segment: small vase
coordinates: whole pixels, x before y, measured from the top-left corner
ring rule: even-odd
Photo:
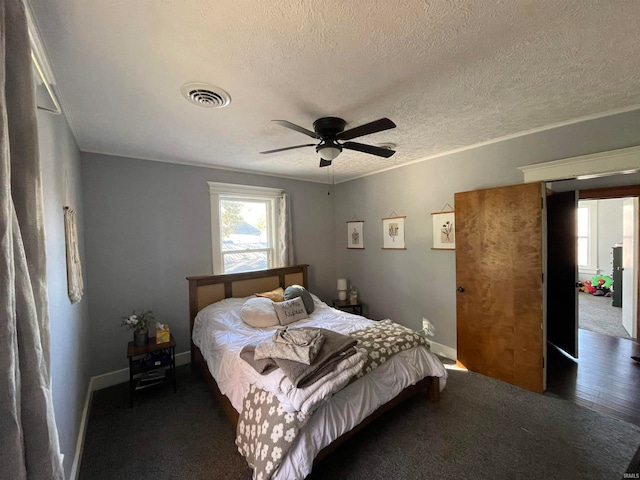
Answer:
[[[148,330],[146,327],[145,329],[137,330],[137,328],[134,332],[134,345],[137,346],[145,346],[147,345],[149,336],[148,335]]]
[[[349,299],[351,304],[357,304],[358,302],[358,294],[357,290],[353,290],[353,288],[350,292]]]

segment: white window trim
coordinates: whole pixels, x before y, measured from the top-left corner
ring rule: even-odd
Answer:
[[[587,265],[579,265],[579,271],[584,274],[589,273],[596,275],[598,272],[597,258],[598,260],[598,233],[597,229],[598,223],[598,200],[580,200],[578,204],[578,208],[588,208],[588,216],[589,221],[588,236]]]
[[[60,102],[53,88],[57,83],[47,56],[45,52],[44,44],[40,35],[29,6],[25,4],[25,10],[31,50],[31,58],[37,90],[43,89],[50,102],[46,102],[43,98],[36,96],[37,107],[39,109],[58,115],[62,113]]]
[[[211,211],[212,258],[213,259],[212,266],[214,274],[220,274],[224,273],[223,264],[222,242],[220,228],[220,197],[254,198],[262,200],[269,199],[268,213],[275,226],[279,224],[278,211],[276,200],[282,196],[284,192],[283,189],[242,185],[217,182],[207,182],[209,188]],[[272,228],[270,231],[270,244],[273,245],[274,255],[276,259],[278,255],[278,244],[276,236],[276,230]]]

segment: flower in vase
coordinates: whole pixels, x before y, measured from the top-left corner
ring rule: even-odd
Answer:
[[[122,317],[121,325],[128,328],[132,330],[143,331],[148,329],[149,325],[153,323],[155,318],[154,312],[150,310],[146,310],[139,313],[135,311],[130,315],[126,317]]]

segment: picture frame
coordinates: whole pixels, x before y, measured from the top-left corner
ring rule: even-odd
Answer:
[[[364,249],[364,221],[347,221],[347,249]]]
[[[398,216],[394,217],[382,218],[383,226],[383,245],[382,249],[389,250],[406,250],[405,245],[405,220],[406,216]]]
[[[444,211],[442,212],[432,212],[433,228],[433,245],[432,250],[455,250],[455,211]]]

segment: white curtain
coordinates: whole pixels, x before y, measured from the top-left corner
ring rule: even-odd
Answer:
[[[290,211],[290,202],[289,195],[285,193],[278,199],[278,219],[279,223],[278,228],[278,238],[279,250],[278,267],[290,266],[294,264],[292,238]]]
[[[51,393],[49,354],[49,333],[42,203],[34,86],[31,69],[30,46],[23,0],[0,0],[0,268],[0,414],[0,478],[15,480],[64,480]]]

